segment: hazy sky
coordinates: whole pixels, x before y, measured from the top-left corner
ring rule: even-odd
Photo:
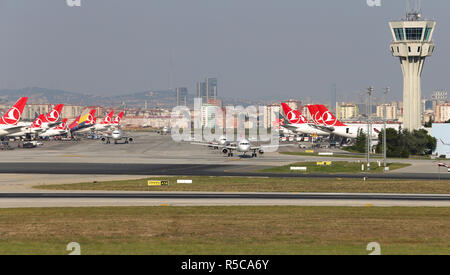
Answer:
[[[358,97],[357,91],[374,84],[379,94],[382,87],[391,86],[393,98],[400,99],[402,92],[402,76],[399,61],[389,53],[389,44],[392,39],[388,24],[390,19],[401,19],[405,13],[405,0],[382,0],[382,7],[369,7],[364,0],[165,0],[83,0],[80,8],[69,8],[64,0],[0,0],[0,88],[21,88],[31,86],[62,89],[70,91],[103,95],[165,89],[169,86],[170,71],[173,71],[173,87],[186,86],[194,94],[195,82],[207,76],[219,78],[219,95],[226,97],[277,99],[290,98],[303,99],[307,98],[326,100],[330,97],[332,84],[336,82],[340,99],[352,100]],[[434,37],[437,46],[434,56],[426,62],[423,78],[423,93],[427,94],[436,89],[449,88],[450,58],[450,0],[435,0],[422,3],[424,17],[439,21]]]

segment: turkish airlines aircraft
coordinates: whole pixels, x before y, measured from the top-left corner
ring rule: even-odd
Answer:
[[[30,127],[22,127],[22,130],[13,134],[8,135],[8,137],[16,137],[31,138],[31,136],[37,136],[37,135],[45,130],[46,129],[42,128],[45,117],[43,114],[40,114],[31,125]]]
[[[0,137],[2,137],[10,135],[21,131],[23,127],[24,126],[17,125],[22,115],[23,111],[28,99],[27,97],[23,97],[18,100],[14,106],[9,109],[0,119]]]
[[[132,137],[123,135],[123,133],[121,129],[120,128],[115,130],[114,130],[111,135],[107,135],[103,136],[101,140],[107,144],[109,144],[111,143],[110,139],[112,139],[114,140],[114,144],[118,144],[118,141],[123,140],[124,140],[124,143],[127,144],[134,141],[134,138]]]
[[[52,111],[49,112],[45,117],[43,121],[42,128],[45,130],[57,126],[60,122],[61,115],[64,104],[59,104],[55,106]]]
[[[345,124],[341,122],[323,105],[309,105],[308,108],[315,122],[314,127],[342,137],[351,138],[356,139],[360,130],[367,135],[367,124]],[[377,139],[379,134],[383,130],[384,124],[371,124],[372,139]],[[392,128],[398,131],[400,128],[400,124],[386,124],[386,128]]]
[[[302,114],[297,110],[292,110],[286,103],[282,103],[283,110],[285,117],[284,115],[285,120],[282,126],[298,134],[305,134],[323,136],[329,136],[330,133],[317,128],[312,126]]]
[[[122,112],[116,117],[115,117],[111,124],[111,126],[113,126],[117,128],[120,127],[120,123],[124,115],[124,112]]]
[[[43,133],[38,136],[44,138],[48,137],[59,136],[68,134],[68,130],[67,123],[68,119],[66,117],[64,120],[63,118],[61,125],[56,126],[49,129]]]
[[[252,153],[251,157],[257,157],[259,153],[259,155],[263,155],[265,151],[264,148],[279,147],[292,146],[296,146],[291,144],[287,145],[268,145],[252,146],[249,140],[247,139],[242,139],[236,145],[230,144],[232,145],[227,145],[222,147],[222,153],[227,155],[228,157],[232,157],[233,155],[233,151],[235,151],[239,153],[241,153],[245,156],[247,155],[246,154],[251,152]]]
[[[114,111],[111,111],[100,123],[96,123],[93,127],[94,130],[97,131],[105,131],[109,129],[110,128],[113,121],[113,117]]]

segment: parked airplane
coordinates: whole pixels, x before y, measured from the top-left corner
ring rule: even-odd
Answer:
[[[21,131],[23,127],[24,126],[17,125],[22,115],[23,111],[28,99],[27,97],[22,97],[3,115],[4,116],[0,118],[0,137],[2,137],[10,135]]]
[[[64,120],[63,118],[61,125],[56,126],[49,129],[43,133],[42,133],[38,136],[42,138],[58,136],[67,135],[69,131],[68,132],[67,121],[68,120],[66,117]]]
[[[113,117],[114,111],[111,111],[100,123],[96,123],[92,128],[96,131],[105,131],[109,129],[110,128],[113,121]]]
[[[122,131],[120,128],[115,130],[110,134],[112,135],[105,135],[100,139],[104,142],[106,142],[106,144],[110,144],[111,143],[111,139],[115,141],[113,142],[118,145],[118,141],[123,140],[124,140],[124,143],[127,144],[134,141],[134,138],[129,136],[124,136]]]
[[[299,134],[305,134],[322,136],[326,136],[330,135],[330,133],[317,128],[311,125],[303,115],[297,110],[293,110],[286,104],[282,102],[282,106],[284,114],[282,121],[282,126],[293,131],[294,133]]]
[[[313,127],[315,127],[323,131],[326,131],[335,135],[355,139],[361,131],[367,134],[368,129],[368,124],[345,124],[340,121],[323,105],[309,105],[308,108],[315,123]],[[384,124],[371,124],[371,131],[373,139],[377,139],[379,134],[383,130]],[[386,127],[389,128],[393,128],[397,130],[401,129],[399,124],[387,124]]]
[[[111,124],[111,126],[113,126],[117,128],[120,127],[120,123],[124,115],[124,112],[122,112],[116,117],[115,117]]]
[[[91,109],[89,113],[82,116],[78,116],[80,117],[74,121],[69,127],[70,131],[72,134],[77,132],[80,133],[85,131],[81,131],[94,125],[95,121],[95,119],[96,109]]]
[[[46,130],[43,127],[43,122],[45,118],[44,114],[40,114],[29,127],[22,127],[21,131],[8,135],[8,137],[16,137],[30,139],[37,136],[42,132]]]

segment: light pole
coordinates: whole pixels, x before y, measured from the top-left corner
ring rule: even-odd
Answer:
[[[383,148],[384,166],[386,172],[387,162],[387,146],[386,127],[386,114],[387,110],[386,101],[386,96],[389,92],[390,91],[390,87],[386,87],[384,90],[384,95],[383,102],[384,106],[383,115],[384,126],[383,141]]]
[[[374,91],[374,87],[372,86],[370,86],[367,90],[368,95],[368,99],[367,104],[368,102],[367,111],[367,171],[370,172],[370,160],[371,142],[371,125],[370,121],[372,108],[371,107],[371,97]]]

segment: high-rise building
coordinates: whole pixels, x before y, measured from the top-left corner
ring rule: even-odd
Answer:
[[[437,110],[435,116],[436,122],[445,122],[449,120],[450,120],[450,103],[446,103],[437,106]]]
[[[340,106],[338,106],[338,113],[337,111],[338,117],[339,119],[346,120],[358,117],[358,107],[354,104],[344,104]]]
[[[202,99],[203,102],[206,103],[210,101],[216,101],[218,97],[218,82],[217,78],[206,78],[204,82],[198,82],[197,85],[197,97]]]
[[[204,82],[198,82],[197,85],[197,98],[201,98],[204,103],[208,101],[208,99],[206,89],[206,83]]]
[[[181,88],[176,88],[176,92],[177,106],[187,106],[187,102],[188,90],[186,87],[179,87]]]
[[[390,22],[390,26],[394,41],[391,44],[390,49],[394,57],[398,57],[402,67],[404,84],[403,95],[403,123],[405,129],[413,130],[421,128],[421,76],[425,59],[432,55],[435,47],[432,39],[436,24],[436,21],[431,21],[423,20],[419,11],[409,11],[406,18],[403,20]]]
[[[206,82],[207,100],[217,100],[218,92],[218,82],[217,78],[208,78],[207,77]]]

